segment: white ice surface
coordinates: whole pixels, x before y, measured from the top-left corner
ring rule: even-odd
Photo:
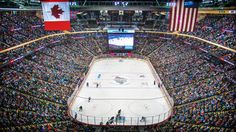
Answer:
[[[116,116],[118,110],[121,109],[121,115],[125,117],[125,121],[121,123],[116,123],[119,125],[136,125],[155,124],[164,120],[168,117],[169,113],[170,107],[165,99],[163,94],[156,84],[154,86],[154,77],[152,73],[151,69],[146,61],[141,60],[137,59],[124,59],[114,58],[108,59],[102,59],[95,61],[91,68],[83,86],[81,87],[80,91],[76,97],[71,108],[72,116],[75,116],[75,113],[77,113],[77,120],[85,123],[92,124],[100,124],[102,121],[104,125],[108,119],[113,116]],[[122,78],[127,81],[122,84],[118,84],[114,79],[118,76]],[[146,117],[146,122],[139,122],[142,116]],[[79,111],[79,106],[83,107],[83,111]],[[88,97],[91,97],[91,101],[88,103]],[[86,82],[88,82],[90,86],[86,87]],[[98,87],[95,86],[99,83]],[[100,73],[100,79],[98,77]]]

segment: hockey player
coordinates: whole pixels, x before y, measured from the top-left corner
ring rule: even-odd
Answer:
[[[77,119],[77,113],[75,113],[75,117],[73,118]]]
[[[121,109],[119,110],[118,111],[118,115],[122,114],[121,113]]]
[[[91,97],[88,98],[88,104],[91,100]]]
[[[79,111],[82,111],[83,109],[81,105],[79,108]]]
[[[140,122],[146,122],[146,118],[142,116]]]
[[[113,124],[114,120],[114,116],[110,118],[108,122],[110,123],[108,124]]]

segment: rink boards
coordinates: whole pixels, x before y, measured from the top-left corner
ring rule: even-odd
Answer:
[[[98,125],[107,123],[111,117],[116,117],[112,121],[110,125],[147,125],[156,124],[165,120],[171,115],[172,109],[165,95],[161,89],[159,84],[161,84],[160,79],[159,81],[154,77],[155,72],[150,66],[150,62],[141,59],[131,58],[106,58],[104,59],[98,59],[93,62],[87,75],[79,89],[76,93],[73,101],[69,108],[70,115],[74,118],[80,122],[88,124]],[[120,116],[117,116],[118,112],[121,108],[121,112]],[[80,106],[82,106],[83,110],[79,110]],[[146,120],[141,120],[143,116]],[[88,101],[89,96],[92,100]]]

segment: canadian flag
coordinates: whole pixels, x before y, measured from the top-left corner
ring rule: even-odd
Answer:
[[[43,16],[44,18],[45,30],[70,30],[70,13],[69,4],[69,0],[41,0],[42,4]]]

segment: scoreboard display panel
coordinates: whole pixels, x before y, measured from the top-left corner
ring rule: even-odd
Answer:
[[[108,31],[108,36],[109,50],[114,51],[123,51],[128,50],[126,51],[133,50],[134,44],[134,32],[135,32],[134,30],[122,29],[111,29],[109,30]]]

